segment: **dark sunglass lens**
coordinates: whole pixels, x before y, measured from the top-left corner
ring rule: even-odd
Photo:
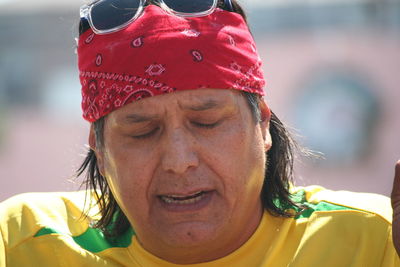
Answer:
[[[164,2],[168,7],[177,12],[184,13],[193,13],[204,12],[208,11],[212,8],[214,1],[215,0],[164,0]]]
[[[91,17],[93,25],[99,30],[106,30],[114,28],[122,25],[127,22],[135,16],[140,4],[140,0],[103,0],[98,2],[92,7],[91,12]]]

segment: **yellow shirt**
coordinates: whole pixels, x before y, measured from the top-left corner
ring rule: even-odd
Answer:
[[[285,218],[275,217],[265,212],[258,228],[251,238],[241,247],[226,257],[210,262],[185,266],[201,267],[224,266],[234,267],[269,266],[277,267],[284,266],[327,267],[350,266],[371,267],[380,266],[384,267],[400,266],[399,258],[395,251],[391,237],[391,211],[389,199],[380,195],[330,191],[313,186],[304,188],[296,188],[296,200],[308,207],[304,212],[294,218]],[[85,192],[70,192],[68,193],[35,193],[16,196],[0,204],[0,267],[11,266],[141,266],[149,267],[154,266],[184,266],[169,263],[158,258],[143,249],[138,241],[132,228],[114,242],[108,242],[99,230],[90,227],[91,218],[82,216],[85,199]],[[91,213],[96,215],[96,209],[92,208]]]

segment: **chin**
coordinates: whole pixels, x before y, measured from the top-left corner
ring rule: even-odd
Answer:
[[[186,223],[181,223],[169,228],[168,232],[164,232],[163,238],[165,243],[169,246],[178,248],[181,247],[185,248],[192,247],[203,246],[209,244],[215,240],[217,235],[217,227],[208,223],[200,222],[184,222]]]

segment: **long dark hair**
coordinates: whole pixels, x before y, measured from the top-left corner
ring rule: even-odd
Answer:
[[[293,172],[294,152],[297,145],[284,125],[273,112],[272,114],[269,129],[272,139],[272,146],[268,152],[266,152],[267,160],[264,182],[262,190],[261,199],[264,209],[274,216],[293,217],[292,213],[288,212],[287,207],[298,207],[296,203],[292,200],[289,188],[292,182]],[[79,169],[77,171],[77,177],[84,175],[83,185],[86,189],[94,194],[100,213],[100,219],[95,223],[94,227],[100,228],[108,238],[115,237],[123,233],[131,226],[125,214],[121,210],[112,193],[106,179],[101,174],[98,167],[96,155],[92,149],[89,149],[86,157]],[[260,123],[260,95],[244,92],[246,98],[256,123]],[[96,145],[101,148],[104,144],[103,132],[105,118],[103,117],[93,123],[94,130],[96,138]],[[244,11],[236,1],[232,0],[234,11],[246,18]],[[83,25],[81,21],[80,32],[82,33],[88,25]]]

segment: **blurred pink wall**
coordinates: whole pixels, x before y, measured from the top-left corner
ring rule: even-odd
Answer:
[[[307,161],[297,166],[297,184],[319,184],[333,189],[372,192],[389,195],[391,189],[395,163],[400,157],[400,35],[387,32],[381,29],[366,31],[350,30],[333,31],[316,34],[312,32],[299,32],[294,35],[286,36],[279,38],[262,39],[259,47],[265,63],[265,71],[268,81],[267,98],[273,110],[291,126],[289,111],[297,94],[298,84],[302,83],[305,77],[321,66],[342,66],[346,68],[353,68],[364,74],[366,79],[373,82],[372,86],[381,103],[381,115],[378,127],[378,134],[370,145],[373,146],[373,152],[356,165],[327,168],[320,168],[310,165]]]

